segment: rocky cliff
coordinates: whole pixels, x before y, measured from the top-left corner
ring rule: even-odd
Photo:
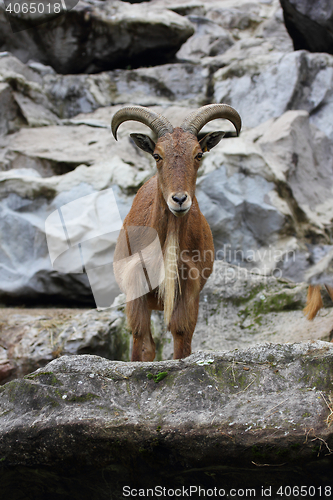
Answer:
[[[9,498],[53,499],[122,498],[125,484],[171,487],[196,485],[207,489],[224,488],[226,493],[239,484],[238,498],[244,497],[243,487],[274,498],[280,485],[305,486],[311,498],[331,485],[332,431],[332,350],[333,312],[328,296],[317,320],[308,323],[303,314],[308,283],[332,283],[333,185],[333,58],[331,47],[332,12],[329,3],[291,0],[159,0],[139,2],[85,0],[76,5],[67,1],[68,12],[32,28],[29,19],[9,17],[0,5],[0,304],[0,383],[0,457],[3,495]],[[110,133],[110,117],[126,103],[149,106],[177,125],[195,108],[213,102],[230,104],[238,110],[244,123],[241,135],[233,138],[228,124],[221,120],[209,123],[203,131],[226,130],[226,138],[203,158],[197,181],[197,198],[213,232],[216,258],[213,274],[201,294],[199,318],[193,340],[193,356],[183,361],[171,361],[173,343],[158,312],[152,318],[158,360],[150,364],[127,364],[132,342],[126,325],[123,302],[111,270],[108,279],[109,309],[96,311],[91,277],[64,258],[61,266],[52,266],[47,237],[58,239],[57,227],[45,223],[70,203],[111,191],[122,219],[127,215],[136,191],[154,172],[154,161],[131,142],[130,132],[148,132],[140,123],[124,123],[116,143]],[[91,214],[84,204],[70,222],[80,236]],[[83,307],[87,310],[51,309],[47,306]],[[99,206],[100,213],[109,213],[105,199]],[[112,255],[117,234],[107,241]]]
[[[243,131],[240,137],[224,139],[203,161],[199,174],[197,196],[202,210],[212,228],[217,257],[232,263],[300,281],[331,282],[330,260],[332,225],[333,131],[331,120],[333,55],[294,49],[283,21],[283,11],[278,1],[237,2],[208,0],[204,2],[154,0],[133,5],[120,1],[81,3],[67,14],[38,27],[13,34],[4,13],[0,10],[2,52],[0,59],[0,193],[1,200],[0,295],[4,303],[23,301],[94,305],[91,289],[87,276],[52,269],[45,237],[45,221],[50,214],[65,204],[102,189],[112,188],[122,218],[128,213],[134,192],[155,172],[151,158],[137,149],[128,137],[130,132],[145,129],[138,123],[125,124],[120,131],[119,144],[112,139],[109,128],[111,116],[121,106],[128,103],[147,105],[167,116],[176,126],[194,108],[210,102],[225,102],[235,107],[243,118]],[[78,25],[90,34],[82,46],[80,31],[70,32]],[[208,123],[206,130],[223,127],[228,131],[228,124]],[[118,293],[111,274],[110,288],[114,298]],[[320,263],[326,255],[327,263],[309,272],[312,265]],[[160,56],[152,57],[146,45],[151,45]]]

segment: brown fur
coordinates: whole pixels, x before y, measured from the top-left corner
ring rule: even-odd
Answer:
[[[307,304],[303,311],[306,316],[308,320],[313,320],[316,316],[319,310],[323,307],[323,303],[321,295],[321,285],[310,285],[308,289],[307,300]],[[330,285],[324,284],[325,288],[331,299],[333,302],[333,287],[329,286]]]
[[[157,141],[155,152],[163,157],[163,164],[159,166],[157,174],[144,184],[139,190],[133,202],[132,208],[124,221],[123,228],[117,243],[114,259],[116,279],[120,286],[127,294],[131,292],[132,282],[130,278],[135,267],[129,270],[124,266],[117,267],[117,262],[127,257],[131,252],[128,248],[127,232],[129,227],[140,227],[147,226],[156,229],[163,250],[165,273],[164,281],[157,289],[151,290],[144,296],[128,301],[126,307],[127,319],[133,335],[133,345],[132,360],[152,361],[155,356],[155,346],[151,333],[150,320],[151,310],[164,310],[165,322],[170,329],[174,339],[174,358],[182,358],[191,354],[191,341],[197,320],[199,303],[199,293],[212,271],[214,252],[213,239],[208,223],[200,211],[195,195],[195,186],[199,162],[195,156],[202,150],[195,136],[176,127],[172,134],[168,133]],[[188,193],[192,201],[189,211],[183,217],[176,217],[171,211],[167,203],[171,193]]]
[[[320,289],[320,285],[310,285],[308,289],[307,300],[307,304],[303,311],[305,315],[306,315],[308,320],[313,320],[317,314],[319,310],[323,307],[323,304]]]

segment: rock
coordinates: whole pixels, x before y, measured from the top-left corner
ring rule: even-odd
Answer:
[[[206,103],[207,90],[209,82],[209,70],[198,65],[186,63],[178,63],[148,68],[141,68],[134,70],[115,70],[110,76],[116,87],[115,93],[113,99],[113,103],[120,104],[128,102],[147,106],[172,104],[181,105],[189,107],[194,106],[198,107]]]
[[[330,395],[332,380],[333,345],[318,341],[297,344],[264,344],[253,348],[211,353],[199,352],[183,360],[149,363],[125,363],[107,360],[94,356],[63,356],[22,380],[12,381],[2,387],[0,395],[0,444],[2,463],[3,494],[16,500],[23,488],[28,489],[38,500],[54,491],[55,483],[59,494],[71,492],[71,499],[108,498],[111,490],[113,498],[120,498],[135,488],[191,488],[240,488],[239,478],[241,474],[243,484],[259,493],[264,483],[276,492],[281,485],[330,485],[332,458],[329,451],[332,438]]]
[[[11,168],[35,168],[42,176],[49,176],[62,174],[74,169],[81,164],[91,165],[99,160],[102,161],[107,158],[112,139],[109,131],[83,125],[77,126],[53,126],[31,129],[24,128],[12,137],[9,154],[11,158]]]
[[[324,229],[331,219],[330,201],[332,191],[333,159],[332,161],[333,144],[322,131],[310,126],[308,113],[304,111],[288,111],[266,128],[265,132],[257,139],[257,143],[268,159],[275,168],[276,177],[287,182],[289,187],[298,206],[310,221]]]
[[[272,46],[268,49],[271,51],[277,51],[287,53],[293,51],[292,41],[286,29],[283,16],[283,12],[281,8],[277,7],[273,15],[267,16],[267,19],[263,22],[259,26],[256,33],[257,37],[262,36],[265,44],[266,41]]]
[[[125,327],[125,320],[122,310],[117,307],[116,301],[108,311],[64,309],[45,309],[40,310],[28,309],[24,311],[15,308],[0,310],[1,324],[0,383],[20,377],[45,365],[53,359],[63,355],[85,354],[85,353],[101,355],[106,358],[127,361],[129,357],[130,336]]]
[[[204,158],[199,174],[197,196],[200,206],[212,229],[214,238],[216,258],[227,258],[228,262],[260,270],[261,274],[268,274],[276,269],[283,270],[283,275],[297,282],[305,281],[307,269],[325,255],[331,248],[329,239],[325,235],[326,228],[330,226],[332,217],[331,199],[333,170],[332,153],[332,143],[325,134],[310,125],[308,112],[302,111],[288,111],[278,118],[245,132],[238,138],[225,139]],[[314,236],[326,248],[316,257],[312,240]],[[291,255],[293,259],[293,265],[289,266]]]
[[[198,320],[192,342],[192,349],[194,353],[204,349],[211,352],[256,346],[264,342],[287,343],[315,340],[331,340],[332,334],[333,314],[332,303],[327,294],[323,294],[324,306],[314,321],[308,321],[302,311],[306,303],[307,285],[293,283],[285,279],[278,279],[261,275],[258,269],[250,272],[243,268],[226,264],[221,261],[215,261],[213,273],[201,293]],[[105,310],[75,311],[70,315],[69,310],[0,309],[0,324],[2,324],[0,357],[0,379],[1,383],[26,374],[42,366],[60,355],[75,354],[97,354],[110,359],[129,361],[132,348],[132,337],[127,327],[124,309],[124,295],[119,295],[110,308]],[[173,342],[171,333],[166,331],[162,312],[152,311],[152,331],[156,346],[156,359],[159,361],[173,358]]]
[[[177,53],[177,58],[182,61],[190,61],[198,63],[203,57],[212,56],[216,56],[225,52],[234,42],[228,31],[224,29],[214,22],[209,20],[206,17],[192,16],[187,17],[195,27],[196,25],[196,33],[185,42]]]
[[[176,102],[178,106],[197,107],[205,103],[210,80],[209,69],[190,63],[165,64],[150,68],[129,70],[117,70],[91,75],[57,75],[50,67],[37,63],[22,64],[18,59],[10,55],[0,58],[0,80],[10,85],[12,98],[16,103],[25,119],[19,126],[41,126],[59,124],[58,118],[67,119],[82,113],[90,113],[101,107],[108,107],[114,104],[135,103],[141,105],[156,106],[173,106]],[[107,124],[109,128],[109,119]]]
[[[23,125],[37,126],[58,123],[56,116],[60,118],[67,118],[82,112],[90,112],[101,106],[110,105],[114,90],[108,74],[104,73],[97,75],[57,75],[52,67],[31,61],[26,65],[8,53],[0,57],[0,80],[10,85],[13,96],[26,120]]]
[[[16,104],[12,96],[10,86],[6,83],[0,83],[0,134],[5,134],[8,132],[12,132],[14,128],[14,122],[17,117],[18,112]]]
[[[41,73],[34,64],[30,62],[27,64],[22,63],[19,58],[15,57],[9,52],[0,53],[0,74],[2,78],[9,78],[15,76],[23,78],[28,81],[39,84],[42,82]],[[51,68],[48,72],[53,70]],[[41,68],[41,66],[38,67]]]
[[[1,170],[28,168],[34,168],[43,176],[59,175],[70,171],[83,164],[87,165],[108,164],[116,162],[121,158],[121,163],[113,167],[115,179],[125,189],[135,185],[139,186],[142,181],[147,177],[147,173],[141,173],[150,167],[153,162],[146,159],[146,155],[140,154],[139,151],[131,140],[128,133],[126,137],[118,143],[113,138],[109,128],[114,109],[107,108],[103,114],[103,120],[107,118],[107,124],[103,121],[94,119],[96,115],[81,117],[77,120],[65,122],[69,125],[28,128],[23,128],[17,133],[12,135],[7,146],[6,156],[1,166]],[[141,179],[134,182],[133,175]],[[146,127],[141,126],[140,130],[148,131]]]
[[[8,88],[6,101],[9,108],[7,112],[7,116],[12,122],[10,129],[3,132],[15,132],[19,127],[34,126],[43,126],[58,123],[57,113],[53,104],[45,94],[43,87],[43,80],[41,71],[36,69],[34,70],[29,66],[23,64],[16,58],[6,52],[0,59],[0,79],[1,85],[7,85]],[[47,70],[44,74],[50,74]]]
[[[14,96],[15,100],[19,107],[25,119],[29,126],[33,127],[37,127],[58,124],[61,122],[56,115],[39,104],[37,104],[32,100],[26,97],[19,93],[14,92]]]
[[[236,102],[245,127],[254,127],[270,118],[279,116],[287,110],[287,106],[292,98],[297,81],[297,61],[300,57],[300,53],[293,53],[282,56],[274,53],[270,56],[261,57],[251,60],[238,61],[217,71],[214,76],[214,101],[219,102],[226,102],[235,107]]]
[[[0,230],[2,244],[0,251],[0,277],[1,287],[0,294],[1,300],[30,303],[36,300],[48,303],[94,304],[91,288],[86,274],[77,274],[78,270],[73,272],[71,266],[59,269],[52,269],[45,233],[45,223],[48,216],[56,212],[58,208],[81,198],[110,188],[117,201],[117,208],[122,219],[129,210],[132,199],[124,196],[115,182],[119,181],[119,174],[127,177],[127,185],[141,183],[147,173],[136,171],[115,155],[108,162],[90,167],[83,165],[66,175],[44,178],[28,175],[22,175],[22,170],[16,175],[14,170],[0,174],[1,207]],[[120,292],[115,287],[114,281],[111,281],[110,292],[113,298]],[[68,223],[78,230],[85,225],[82,220],[73,225],[69,217]],[[111,234],[110,249],[114,248],[117,236],[116,232]],[[90,205],[85,204],[82,213],[87,217]],[[102,250],[98,241],[94,247],[97,254]],[[108,214],[109,207],[105,205],[104,212]],[[50,236],[54,233],[51,224]],[[109,305],[113,302],[111,297]]]
[[[306,277],[308,270],[330,251],[330,243],[326,235],[332,216],[332,143],[324,134],[309,125],[309,115],[304,111],[288,111],[279,118],[243,133],[241,137],[225,139],[205,157],[199,172],[197,195],[200,206],[210,225],[214,235],[216,258],[258,270],[266,276],[274,272],[297,282],[315,279]],[[20,297],[57,297],[66,302],[75,294],[75,300],[87,304],[92,298],[87,280],[82,282],[83,275],[59,274],[52,271],[45,239],[45,222],[48,216],[60,206],[98,191],[112,187],[123,219],[131,206],[133,195],[144,181],[154,173],[151,156],[137,149],[129,139],[130,132],[147,132],[147,126],[133,122],[126,123],[119,129],[119,142],[115,142],[107,129],[112,115],[119,107],[103,107],[90,114],[80,114],[65,125],[21,129],[17,134],[11,134],[9,142],[5,143],[2,164],[3,169],[14,169],[0,175],[0,191],[2,198],[2,255],[6,263],[0,272],[2,300],[16,300]],[[154,107],[176,125],[182,121],[191,110],[177,106],[166,108]],[[113,296],[102,305],[110,305],[117,292],[112,272],[110,283]],[[15,230],[25,235],[23,247],[18,250]],[[221,120],[204,129],[224,129],[225,121]],[[319,253],[310,247],[314,236],[323,249]],[[37,264],[33,250],[35,238],[40,242]],[[32,177],[28,167],[51,178]],[[52,176],[54,172],[60,174],[74,168],[72,174]],[[110,240],[111,248],[117,238],[115,233]],[[61,273],[72,273],[66,265]],[[313,189],[309,195],[308,187],[310,183]],[[20,178],[25,167],[27,174]]]
[[[192,25],[184,18],[166,9],[153,9],[148,5],[131,5],[116,0],[112,2],[81,2],[64,15],[56,18],[31,30],[27,29],[13,34],[2,9],[0,13],[1,34],[0,39],[0,47],[11,52],[25,63],[31,59],[53,67],[59,73],[93,73],[118,67],[147,65],[164,63],[171,59],[180,47],[194,31]]]
[[[148,68],[130,69],[119,69],[94,75],[62,75],[46,74],[43,78],[41,90],[49,102],[50,109],[61,118],[70,118],[82,113],[89,113],[101,107],[105,107],[116,104],[124,104],[129,103],[150,106],[171,106],[175,104],[188,107],[197,106],[205,103],[209,81],[209,69],[190,63],[177,63],[160,65]]]
[[[81,113],[89,113],[102,106],[110,106],[114,101],[116,94],[116,86],[110,74],[105,72],[95,75],[65,75],[47,74],[43,79],[43,90],[54,110],[60,118],[70,118]]]
[[[254,127],[268,119],[279,116],[289,109],[304,109],[310,114],[311,122],[333,139],[333,128],[327,119],[332,105],[332,79],[333,57],[325,54],[310,54],[304,51],[299,51],[286,54],[273,53],[269,56],[258,56],[251,60],[237,61],[217,71],[214,76],[214,101],[219,102],[226,102],[237,108],[246,127]]]
[[[268,182],[260,176],[249,176],[244,173],[236,173],[229,178],[226,168],[222,167],[209,174],[200,182],[197,195],[199,204],[209,223],[213,233],[216,254],[224,258],[224,249],[226,245],[230,248],[232,253],[239,251],[242,256],[239,260],[247,261],[247,253],[263,245],[267,246],[276,242],[278,234],[282,232],[287,220],[269,201],[269,194],[275,187],[273,183]]]
[[[327,294],[323,294],[324,308],[313,322],[307,320],[302,311],[306,304],[307,287],[305,283],[296,284],[285,279],[263,276],[253,263],[252,272],[241,267],[229,265],[221,261],[215,261],[213,272],[201,293],[198,320],[192,342],[192,353],[202,349],[214,351],[236,349],[242,347],[254,346],[264,342],[286,343],[303,342],[310,340],[331,340],[331,333],[333,321],[333,314],[332,303]],[[173,355],[171,333],[166,334],[161,313],[157,313],[153,318],[154,330],[159,333],[154,338],[162,346],[160,359],[171,359]]]
[[[285,22],[287,28],[290,35],[293,40],[295,50],[305,49],[311,52],[327,52],[333,55],[333,8],[330,2],[324,0],[320,0],[314,3],[308,0],[280,0],[283,9]]]
[[[213,22],[218,24],[229,33],[231,34],[235,43],[225,52],[221,55],[215,57],[210,63],[214,67],[222,67],[230,64],[238,60],[247,60],[252,59],[260,55],[270,55],[276,52],[280,53],[290,53],[293,49],[292,42],[285,27],[283,19],[283,13],[279,2],[274,0],[271,2],[258,2],[249,3],[245,1],[238,2],[236,6],[233,2],[211,3],[210,7],[206,7],[205,17]]]

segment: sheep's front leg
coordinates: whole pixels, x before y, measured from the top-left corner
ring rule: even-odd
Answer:
[[[174,342],[174,353],[173,358],[178,359],[185,358],[191,354],[191,345],[193,333],[197,322],[199,303],[199,293],[194,297],[188,297],[186,293],[184,297],[183,295],[175,307],[170,323],[170,327]]]
[[[133,336],[133,345],[131,361],[153,361],[155,357],[155,344],[151,334],[151,311],[147,305],[146,297],[140,297],[140,298],[127,302],[126,308],[127,320]]]

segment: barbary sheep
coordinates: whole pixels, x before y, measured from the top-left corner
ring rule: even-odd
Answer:
[[[113,116],[111,126],[113,135],[117,140],[117,129],[124,121],[133,120],[146,124],[157,136],[156,143],[147,135],[137,133],[129,134],[139,148],[152,155],[156,162],[157,173],[140,188],[135,197],[130,211],[125,219],[117,243],[114,258],[115,277],[120,287],[126,294],[126,308],[127,320],[133,335],[132,361],[152,361],[155,356],[155,345],[151,333],[150,319],[152,310],[164,310],[164,320],[174,339],[174,359],[184,358],[191,353],[191,343],[198,316],[199,294],[213,269],[214,249],[212,234],[209,225],[200,210],[195,195],[197,174],[203,154],[216,146],[224,135],[221,131],[208,133],[199,141],[197,137],[204,125],[217,118],[223,118],[232,122],[238,135],[241,128],[241,117],[231,106],[223,104],[210,104],[202,107],[188,115],[180,126],[174,128],[166,118],[147,108],[136,106],[123,107]],[[152,279],[152,269],[157,271]],[[159,278],[156,285],[156,273]],[[143,281],[147,288],[142,287]]]

